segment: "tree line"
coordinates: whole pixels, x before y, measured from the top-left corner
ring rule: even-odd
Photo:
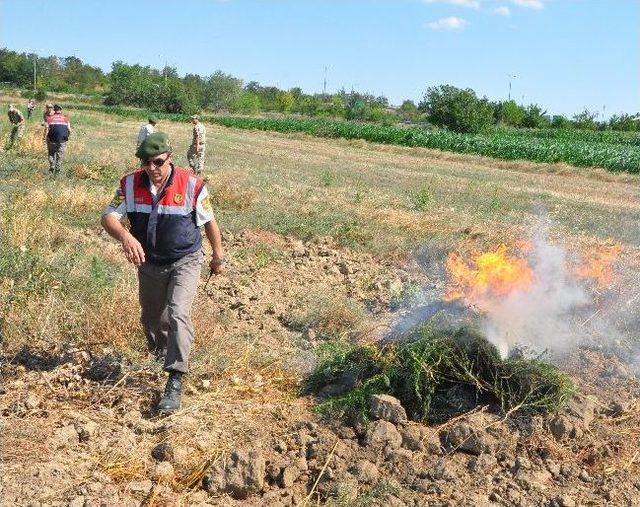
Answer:
[[[194,74],[179,75],[176,68],[167,66],[162,69],[116,61],[109,73],[84,63],[76,57],[41,57],[37,55],[0,49],[0,83],[29,89],[33,87],[33,68],[35,63],[37,74],[36,90],[23,92],[25,96],[34,96],[42,101],[48,92],[72,92],[94,95],[108,105],[123,105],[139,107],[162,112],[191,114],[202,110],[221,111],[250,115],[267,112],[374,122],[386,124],[406,123],[432,125],[463,133],[478,133],[500,126],[520,128],[549,128],[601,130],[640,131],[640,114],[613,115],[608,121],[598,120],[599,114],[586,109],[570,118],[558,115],[551,116],[538,104],[523,105],[512,101],[491,101],[485,97],[480,97],[471,89],[461,89],[446,84],[428,88],[419,103],[407,99],[398,107],[391,107],[386,97],[353,91],[342,90],[329,94],[306,94],[298,87],[285,90],[251,81],[246,83],[241,79],[220,71],[204,77]]]

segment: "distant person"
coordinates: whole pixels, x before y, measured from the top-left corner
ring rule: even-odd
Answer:
[[[203,257],[201,226],[203,228],[213,253],[209,264],[212,274],[220,275],[224,270],[225,261],[219,228],[215,219],[204,181],[186,169],[174,166],[172,159],[172,150],[166,133],[156,132],[148,137],[136,151],[136,156],[144,162],[141,168],[122,177],[114,198],[103,213],[101,222],[106,232],[120,242],[127,260],[137,267],[139,284],[139,301],[141,308],[141,319],[150,352],[164,361],[164,368],[169,374],[164,393],[156,408],[162,412],[177,411],[181,405],[183,377],[189,370],[189,359],[194,338],[191,310],[200,277]],[[121,221],[126,215],[130,224],[129,228],[124,227]]]
[[[47,118],[52,115],[53,115],[54,111],[53,110],[53,104],[49,103],[47,103],[43,112],[43,121],[42,126],[46,126]]]
[[[35,100],[30,98],[27,104],[27,119],[30,119],[35,108]]]
[[[44,139],[47,143],[49,166],[49,170],[54,176],[59,173],[61,166],[62,160],[71,131],[69,119],[62,112],[62,107],[56,103],[53,107],[53,114],[46,117],[44,135]]]
[[[204,170],[204,159],[206,144],[206,131],[204,125],[200,122],[200,118],[198,115],[194,115],[190,118],[193,124],[193,135],[192,142],[187,153],[187,157],[189,165],[195,174],[201,174]]]
[[[25,120],[23,115],[12,103],[8,108],[8,115],[9,121],[12,126],[9,139],[6,148],[8,150],[12,148],[16,142],[20,140],[24,132],[25,124]]]
[[[157,120],[154,116],[150,116],[147,123],[141,126],[139,132],[137,140],[137,148],[139,148],[145,139],[150,135],[154,133],[156,128]]]

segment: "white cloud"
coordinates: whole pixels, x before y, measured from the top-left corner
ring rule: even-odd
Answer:
[[[439,3],[443,3],[447,4],[452,5],[467,7],[475,9],[480,9],[480,0],[423,0],[423,2],[428,4]]]
[[[494,14],[507,17],[511,14],[509,7],[505,6],[499,6],[501,7],[497,7],[494,11]]]
[[[461,18],[454,16],[444,18],[428,23],[428,27],[435,30],[461,30],[465,28],[469,25],[469,22]]]
[[[512,3],[521,7],[529,8],[539,10],[544,8],[544,4],[542,0],[511,0]]]

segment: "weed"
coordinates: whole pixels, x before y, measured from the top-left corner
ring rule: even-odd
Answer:
[[[496,348],[476,332],[466,329],[450,332],[437,331],[424,324],[412,331],[400,341],[380,348],[370,346],[352,346],[346,350],[338,347],[330,349],[331,354],[324,356],[315,372],[307,380],[307,391],[314,392],[329,384],[349,382],[347,392],[325,400],[318,407],[320,413],[351,417],[366,417],[370,396],[376,393],[387,393],[398,397],[414,420],[442,421],[458,414],[459,408],[451,405],[450,394],[452,388],[461,387],[476,402],[487,403],[504,412],[519,412],[525,414],[543,413],[559,409],[575,394],[575,387],[570,379],[554,367],[539,360],[525,359],[501,359]]]
[[[367,492],[359,494],[356,498],[342,498],[332,499],[327,503],[327,507],[371,507],[383,505],[383,502],[388,495],[397,495],[401,488],[397,484],[383,480],[382,480]]]
[[[423,186],[417,191],[410,194],[411,208],[417,211],[426,211],[430,209],[432,205],[433,201],[433,194],[431,189],[427,186]]]
[[[320,180],[323,186],[327,187],[332,186],[335,182],[335,176],[331,171],[327,170],[324,170],[320,175]]]
[[[367,244],[372,239],[373,235],[368,231],[356,220],[351,220],[336,224],[334,235],[341,246],[352,248]]]
[[[254,248],[253,253],[255,260],[255,264],[258,269],[261,269],[271,264],[278,259],[282,258],[282,252],[264,243],[260,243]]]
[[[316,293],[309,296],[303,303],[303,307],[299,311],[294,311],[288,319],[288,324],[292,329],[302,332],[310,329],[314,330],[320,339],[329,340],[351,338],[358,335],[362,330],[365,319],[365,310],[359,305],[350,299],[338,297],[334,294]]]
[[[91,267],[89,277],[92,290],[101,291],[112,288],[115,280],[118,274],[103,260],[93,255],[91,262]]]
[[[489,204],[489,207],[491,211],[499,211],[503,206],[502,200],[500,198],[498,188],[496,188]]]

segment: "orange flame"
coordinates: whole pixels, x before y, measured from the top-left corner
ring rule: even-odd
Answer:
[[[468,264],[460,254],[454,253],[449,255],[446,266],[450,279],[450,284],[444,299],[450,300],[462,299],[468,304],[478,304],[496,297],[503,297],[517,291],[524,291],[532,286],[534,279],[534,274],[528,262],[522,257],[510,255],[506,245],[501,245],[496,250],[474,255]]]
[[[598,285],[598,287],[603,288],[611,285],[614,280],[615,275],[613,265],[618,258],[621,252],[621,247],[617,245],[611,245],[607,246],[603,246],[591,252],[583,258],[583,263],[574,270],[575,276],[582,279],[593,279]]]

